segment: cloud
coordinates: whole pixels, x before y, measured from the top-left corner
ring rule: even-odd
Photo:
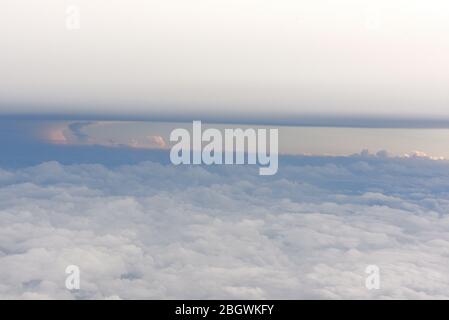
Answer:
[[[434,160],[444,160],[444,157],[436,157],[427,155],[425,152],[419,151],[414,151],[410,154],[405,154],[404,157],[421,158],[428,158]]]
[[[84,132],[83,131],[84,128],[96,124],[96,122],[73,122],[75,123],[70,123],[68,126],[69,132],[75,136],[78,143],[85,143],[89,142],[90,138],[89,135]]]
[[[0,170],[0,298],[70,298],[86,299],[171,298],[196,299],[323,298],[328,299],[351,298],[449,298],[449,215],[449,162],[422,158],[354,157],[283,157],[277,176],[259,177],[254,166],[172,166],[149,162],[108,168],[98,164],[62,165],[54,161],[15,170]],[[72,292],[65,289],[65,267],[72,263],[81,268],[81,290]],[[367,290],[364,285],[366,265],[377,264],[381,271],[381,290]]]
[[[144,149],[153,149],[155,148],[160,149],[164,149],[168,148],[168,146],[163,137],[159,135],[153,135],[151,136],[147,136],[142,139],[138,139],[136,138],[132,139],[129,143],[124,145],[122,143],[121,146],[128,146],[133,148]]]
[[[160,148],[167,148],[167,144],[162,136],[158,135],[156,136],[148,136],[147,139],[149,140],[150,144],[156,146]]]
[[[68,141],[64,134],[63,130],[56,129],[52,129],[54,130],[48,131],[47,137],[48,141],[54,144],[66,144]]]
[[[5,0],[0,13],[0,39],[8,39],[8,54],[3,52],[0,67],[1,72],[15,77],[0,77],[0,114],[58,114],[67,117],[75,115],[142,118],[169,117],[195,118],[198,114],[220,120],[224,117],[235,121],[239,119],[266,121],[301,122],[304,115],[315,114],[315,123],[322,122],[322,115],[336,114],[346,123],[359,123],[348,118],[353,114],[387,116],[406,114],[415,118],[430,117],[448,120],[447,89],[449,82],[447,75],[449,49],[447,35],[449,24],[447,17],[448,5],[445,0],[423,1],[392,0],[364,1],[355,0],[327,1],[221,0],[188,2],[181,0],[145,0],[129,5],[126,0],[104,1],[76,0],[82,15],[80,32],[69,32],[64,26],[64,7],[59,1],[43,0],[32,4],[27,0]]]
[[[159,134],[151,135],[142,135],[129,133],[129,137],[124,139],[107,138],[86,132],[86,129],[107,125],[112,125],[116,122],[88,121],[84,121],[80,122],[73,122],[48,125],[45,129],[45,141],[54,144],[65,144],[74,145],[116,147],[140,149],[167,149],[168,146],[163,137]]]

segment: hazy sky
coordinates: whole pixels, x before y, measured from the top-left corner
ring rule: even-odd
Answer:
[[[258,118],[264,114],[275,114],[279,117],[295,114],[336,114],[422,116],[449,116],[449,3],[445,0],[344,0],[338,1],[260,0],[46,0],[1,0],[0,8],[0,113],[64,113],[143,114],[149,116],[160,114],[238,115],[248,114]],[[66,27],[67,19],[72,20],[65,11],[72,6],[80,10],[80,30],[71,30]]]

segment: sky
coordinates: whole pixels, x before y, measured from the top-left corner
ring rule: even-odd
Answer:
[[[33,120],[0,118],[0,149],[4,151],[0,163],[4,166],[19,166],[30,165],[53,160],[69,165],[81,161],[90,163],[115,164],[123,164],[130,161],[134,163],[151,159],[167,163],[169,159],[168,152],[176,142],[170,140],[170,133],[180,127],[192,132],[192,122],[120,121],[72,120]],[[282,155],[337,156],[350,156],[356,154],[376,154],[393,157],[425,157],[437,160],[449,159],[449,151],[447,147],[449,139],[449,128],[394,128],[338,127],[297,126],[275,126],[202,122],[202,131],[212,127],[224,133],[226,129],[275,129],[279,131],[278,152]],[[208,143],[204,142],[203,147]]]
[[[443,0],[382,0],[376,1],[344,0],[340,1],[208,0],[183,1],[179,0],[73,0],[69,1],[45,0],[40,1],[4,0],[0,5],[1,72],[0,83],[0,114],[59,114],[125,118],[130,117],[151,119],[156,117],[174,120],[194,115],[218,119],[287,119],[300,121],[303,116],[329,116],[449,118],[448,100],[449,72],[449,4]],[[79,9],[80,29],[66,29],[67,9],[74,6]]]
[[[348,0],[284,1],[267,0],[2,0],[0,4],[0,299],[449,299],[449,148],[449,36],[449,2],[441,0]],[[192,120],[202,120],[205,128],[279,128],[279,169],[274,176],[258,176],[258,165],[172,165],[169,155],[169,133],[175,128],[191,128]],[[65,287],[67,265],[80,266],[82,289],[71,291]],[[374,265],[380,269],[380,289],[370,291],[365,285],[367,267]],[[67,19],[73,23],[73,10],[79,10],[79,29],[67,28]]]

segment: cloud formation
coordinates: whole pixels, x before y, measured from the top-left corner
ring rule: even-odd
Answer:
[[[101,135],[97,136],[86,131],[86,129],[108,125],[113,125],[117,123],[111,121],[107,122],[99,121],[78,121],[74,122],[63,122],[51,124],[46,126],[40,130],[44,131],[43,137],[43,141],[52,144],[63,144],[74,145],[115,147],[139,149],[167,149],[168,145],[165,140],[164,137],[159,134],[149,134],[144,135],[134,134],[130,132],[124,137],[117,137],[112,134],[104,136]],[[123,134],[126,130],[120,132]]]
[[[271,298],[323,298],[328,299],[351,298],[449,298],[449,215],[449,163],[419,157],[403,158],[358,155],[350,157],[291,157],[282,159],[278,174],[272,177],[260,177],[253,166],[223,166],[219,167],[163,165],[149,162],[108,168],[97,164],[64,166],[56,162],[48,162],[37,166],[8,171],[0,169],[0,298],[123,298],[217,298],[248,299]],[[65,267],[72,263],[81,268],[81,290],[70,292],[65,287]],[[381,271],[381,290],[365,289],[365,267],[372,264],[378,265]]]

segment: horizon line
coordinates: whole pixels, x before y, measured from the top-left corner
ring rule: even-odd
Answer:
[[[266,114],[256,117],[252,114],[245,114],[237,117],[226,115],[213,116],[208,114],[202,116],[198,113],[193,113],[176,115],[168,114],[131,114],[127,115],[117,114],[86,113],[0,113],[0,121],[10,120],[39,121],[119,121],[142,122],[171,122],[188,123],[197,120],[207,123],[241,125],[256,125],[279,126],[304,127],[325,127],[395,129],[449,129],[449,117],[406,117],[394,115],[390,116],[354,115],[342,115],[332,114],[328,115],[316,114],[300,114],[282,115]]]

